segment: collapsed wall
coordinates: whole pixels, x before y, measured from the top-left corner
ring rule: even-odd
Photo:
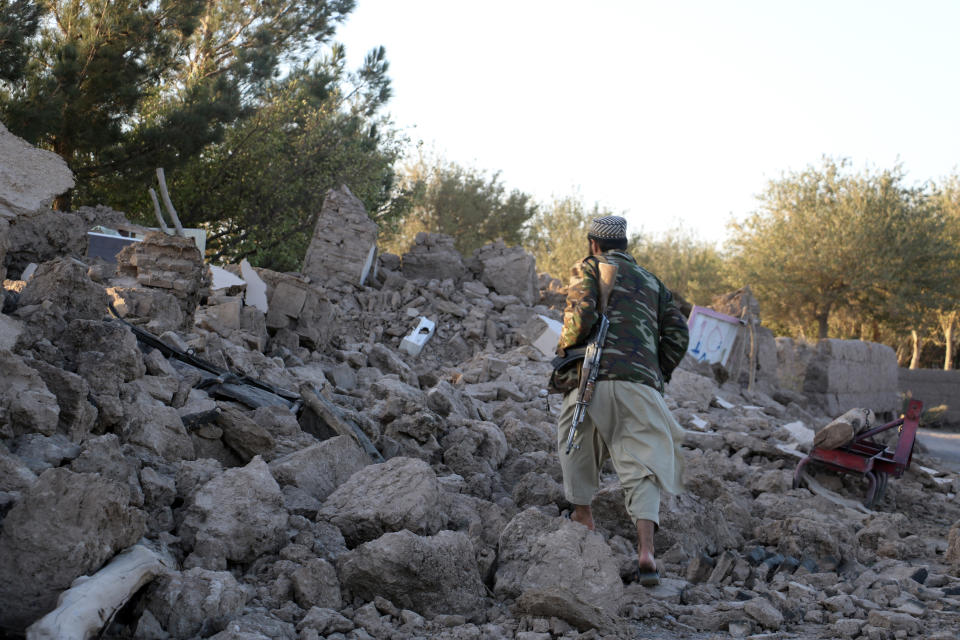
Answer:
[[[893,349],[885,345],[857,340],[824,339],[814,344],[788,338],[777,338],[778,374],[781,386],[797,392],[801,392],[830,415],[838,415],[852,408],[860,407],[869,409],[879,414],[891,414],[899,411],[899,404],[896,354]]]

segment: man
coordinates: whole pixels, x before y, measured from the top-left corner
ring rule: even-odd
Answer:
[[[609,323],[593,397],[575,441],[581,447],[564,454],[577,398],[576,388],[565,395],[558,424],[558,438],[566,498],[575,508],[570,518],[592,530],[594,525],[590,504],[599,486],[600,468],[607,457],[611,458],[624,491],[626,507],[638,530],[638,581],[648,587],[660,583],[654,555],[654,531],[659,525],[660,490],[675,494],[682,492],[682,459],[679,447],[684,433],[662,400],[663,386],[684,355],[689,339],[686,320],[674,303],[670,292],[656,277],[641,267],[627,251],[626,220],[616,215],[593,219],[588,232],[590,255],[574,268],[574,276],[568,292],[563,328],[556,352],[563,356],[566,349],[586,343],[599,316],[599,261],[618,266],[615,285],[605,310]]]

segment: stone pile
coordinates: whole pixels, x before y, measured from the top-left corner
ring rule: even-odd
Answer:
[[[104,580],[110,560],[139,542],[164,559],[158,576],[127,597],[101,638],[355,640],[374,638],[512,639],[678,637],[954,638],[960,630],[959,478],[933,472],[920,454],[905,477],[892,481],[873,512],[860,505],[864,489],[857,478],[818,471],[810,488],[791,488],[792,471],[817,429],[831,420],[800,392],[748,390],[685,361],[667,389],[667,403],[689,434],[685,447],[687,492],[664,501],[656,543],[665,580],[652,590],[633,583],[634,535],[615,474],[607,467],[595,506],[596,532],[565,519],[554,422],[562,399],[545,391],[550,362],[523,332],[537,314],[559,320],[558,309],[541,304],[531,257],[497,243],[479,250],[456,276],[430,264],[456,264],[448,239],[424,236],[407,256],[379,255],[365,285],[338,271],[308,277],[257,271],[268,287],[268,312],[244,305],[237,291],[202,298],[195,316],[173,299],[153,298],[185,313],[183,326],[163,329],[163,343],[225,369],[257,379],[277,390],[318,390],[323,412],[268,394],[257,403],[216,390],[244,388],[138,341],[126,324],[106,318],[110,289],[149,290],[147,286],[65,256],[43,263],[28,283],[7,282],[15,337],[0,359],[0,630],[35,638],[67,589],[93,574]],[[421,316],[436,322],[436,333],[416,358],[398,348]],[[359,444],[350,424],[373,442],[386,461],[377,464]],[[130,303],[125,320],[147,326],[143,308]],[[328,224],[327,241],[345,244],[347,235]]]

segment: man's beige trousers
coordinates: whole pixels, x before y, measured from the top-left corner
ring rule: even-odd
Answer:
[[[678,495],[682,490],[683,459],[679,448],[685,434],[667,407],[660,393],[649,386],[636,382],[613,380],[603,380],[596,383],[593,397],[575,441],[581,447],[564,454],[566,441],[571,427],[577,394],[575,389],[564,398],[558,423],[558,445],[566,498],[574,505],[589,505],[598,489],[600,470],[607,457],[611,459],[624,490],[626,510],[634,520],[643,519],[659,524],[660,490]]]

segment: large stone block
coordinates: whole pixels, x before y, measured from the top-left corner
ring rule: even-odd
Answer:
[[[527,590],[554,587],[566,589],[584,602],[614,614],[624,590],[619,573],[619,564],[612,551],[600,535],[568,520],[546,516],[535,508],[530,508],[514,517],[501,533],[494,591],[499,597],[516,598]]]
[[[368,215],[362,202],[354,196],[345,184],[337,189],[330,189],[325,199],[304,262],[303,273],[315,281],[324,282],[332,277],[341,279],[355,285],[362,285],[374,270],[377,245],[378,226]]]
[[[330,521],[341,530],[348,545],[353,546],[378,538],[385,533],[407,529],[419,534],[431,535],[439,531],[443,523],[443,514],[439,512],[440,489],[435,472],[422,460],[398,457],[381,464],[370,465],[357,472],[329,496],[318,514],[318,520]]]
[[[408,252],[402,255],[402,274],[408,279],[431,280],[444,280],[450,278],[456,281],[461,280],[467,271],[461,256],[456,250],[454,244],[454,239],[449,235],[420,232],[416,237],[413,245]]]
[[[501,295],[514,295],[526,305],[533,305],[539,298],[538,282],[534,257],[518,246],[508,248],[501,239],[476,250],[473,257],[474,264],[478,266],[480,281]]]
[[[65,161],[55,153],[35,148],[24,140],[9,132],[4,125],[0,122],[0,217],[10,218],[44,208],[49,208],[54,198],[74,186],[74,178]]]
[[[418,536],[408,530],[386,534],[376,540],[367,543],[341,557],[338,564],[342,585],[355,595],[368,600],[383,596],[398,606],[416,611],[425,615],[456,614],[473,617],[483,609],[483,585],[477,567],[473,545],[468,536],[461,532],[443,531],[433,536]]]

